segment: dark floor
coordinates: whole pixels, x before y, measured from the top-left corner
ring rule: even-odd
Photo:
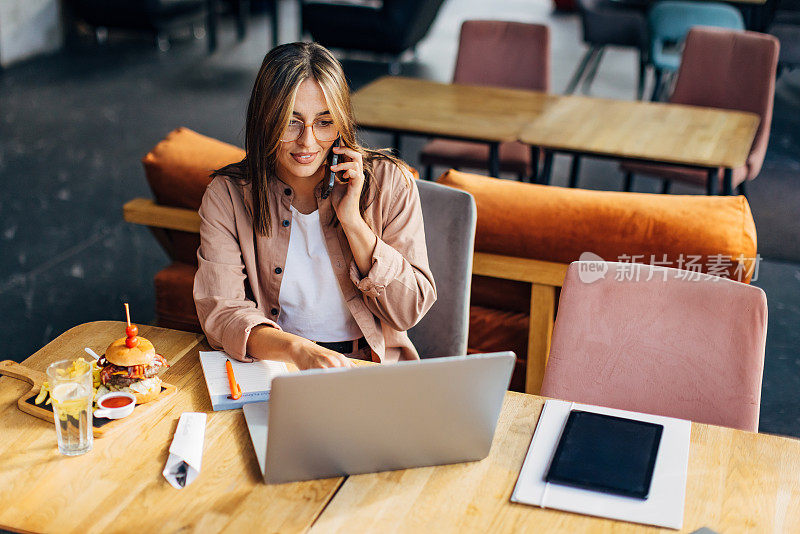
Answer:
[[[206,55],[205,41],[182,40],[162,54],[144,40],[115,40],[104,46],[85,45],[53,56],[36,59],[0,72],[0,307],[0,358],[23,359],[70,327],[90,320],[123,319],[122,301],[131,302],[134,322],[147,323],[154,319],[152,277],[168,260],[147,230],[122,222],[121,205],[130,198],[150,195],[140,163],[141,157],[168,132],[179,125],[242,146],[244,111],[252,82],[267,45],[266,20],[255,18],[247,41],[235,44],[231,24],[223,25],[220,49],[212,56]],[[762,404],[761,431],[800,436],[800,331],[800,149],[800,73],[791,73],[779,82],[770,149],[761,175],[751,188],[751,202],[759,233],[759,250],[765,257],[756,283],[768,293],[770,316]],[[404,66],[403,74],[441,80],[450,79],[460,19],[477,17],[543,21],[553,29],[553,91],[561,91],[584,48],[577,46],[577,18],[550,15],[549,3],[512,0],[488,6],[478,0],[448,0],[429,37],[421,44],[418,63]],[[612,51],[606,56],[593,91],[598,95],[631,98],[634,85],[634,56]],[[614,164],[588,160],[583,167],[581,187],[619,190],[621,178]],[[386,72],[386,65],[349,61],[344,65],[354,89]],[[415,166],[423,139],[404,139],[402,155]],[[557,160],[553,183],[566,184],[566,160]],[[387,136],[364,135],[369,144],[385,146],[390,142]],[[657,184],[641,179],[638,189],[655,191]],[[678,187],[676,192],[699,192]]]

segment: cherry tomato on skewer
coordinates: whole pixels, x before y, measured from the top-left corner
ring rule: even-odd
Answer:
[[[132,349],[133,348],[137,346],[139,342],[137,337],[133,336],[134,337],[127,337],[125,342],[127,347]]]
[[[138,327],[135,325],[131,325],[127,327],[126,328],[126,334],[128,338],[134,337],[138,335]]]

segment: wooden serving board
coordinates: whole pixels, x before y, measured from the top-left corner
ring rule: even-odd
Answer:
[[[35,404],[34,400],[39,393],[43,382],[47,381],[46,373],[32,369],[11,360],[0,361],[0,374],[28,382],[32,385],[31,389],[20,397],[17,403],[20,410],[43,420],[53,423],[54,419],[52,404]],[[166,397],[172,394],[177,390],[176,386],[162,382],[162,389],[160,395],[154,400],[144,404],[136,405],[133,414],[121,419],[112,419],[92,417],[94,438],[101,438],[113,430],[138,419],[149,411],[149,408]]]

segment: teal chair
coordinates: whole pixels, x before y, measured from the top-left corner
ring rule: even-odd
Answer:
[[[708,2],[674,1],[669,0],[656,3],[650,11],[648,18],[649,34],[649,59],[654,68],[655,80],[651,100],[658,100],[666,84],[665,79],[677,72],[680,65],[681,55],[679,50],[669,50],[666,45],[671,44],[681,46],[691,27],[696,26],[711,26],[744,31],[744,22],[740,10],[724,3]]]

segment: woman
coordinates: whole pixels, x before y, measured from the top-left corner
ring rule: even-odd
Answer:
[[[384,362],[419,358],[405,331],[418,322],[436,300],[435,286],[428,264],[418,191],[405,164],[393,156],[358,145],[348,87],[340,64],[327,49],[313,43],[292,43],[272,49],[265,57],[253,88],[247,113],[245,159],[215,171],[200,208],[201,223],[194,297],[200,320],[209,342],[240,361],[266,359],[293,362],[300,368],[353,366],[348,357]],[[330,195],[324,190],[331,172],[336,172],[336,183]],[[328,163],[335,154],[339,163]]]

